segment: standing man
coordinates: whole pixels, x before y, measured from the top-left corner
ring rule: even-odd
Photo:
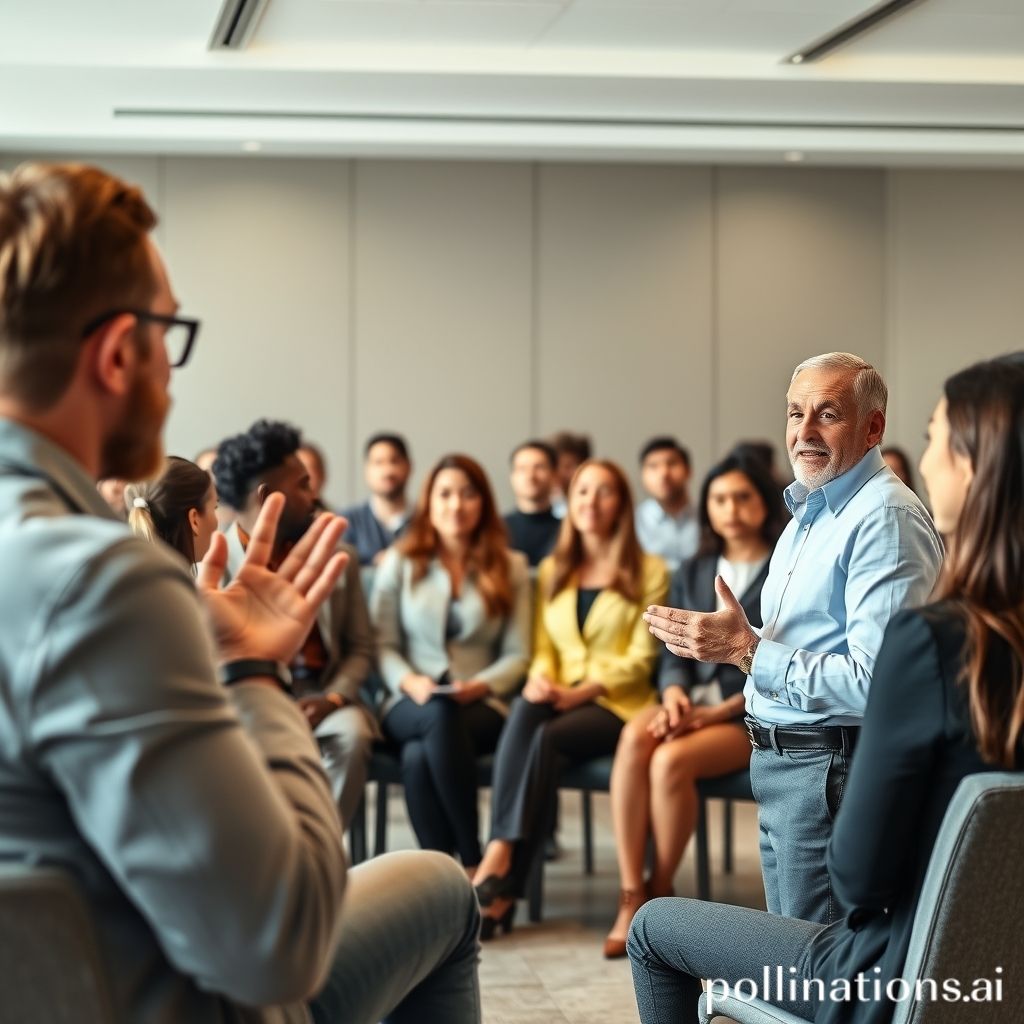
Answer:
[[[511,484],[517,509],[504,517],[509,536],[509,546],[526,554],[530,567],[534,568],[553,550],[562,522],[552,511],[552,498],[557,466],[555,450],[547,442],[532,440],[519,445],[513,452],[511,458]]]
[[[199,321],[181,316],[161,258],[149,235],[157,220],[140,191],[98,169],[76,164],[24,164],[0,182],[0,669],[0,861],[60,867],[72,877],[89,907],[117,1021],[308,1024],[311,1020],[371,1024],[384,1018],[466,1024],[480,1021],[476,973],[478,912],[472,886],[451,859],[422,852],[389,855],[346,872],[341,825],[307,722],[287,693],[286,668],[346,565],[335,549],[344,523],[328,515],[317,520],[274,573],[266,566],[285,499],[271,494],[255,524],[244,562],[230,587],[218,589],[226,558],[226,540],[216,533],[196,583],[169,549],[134,536],[114,518],[94,487],[98,478],[144,479],[160,468],[171,368],[185,366],[199,330]]]
[[[638,505],[636,512],[636,528],[638,540],[645,551],[661,557],[673,573],[682,561],[693,556],[697,551],[700,529],[697,515],[691,503],[688,491],[691,469],[689,453],[674,437],[660,436],[647,441],[640,454],[641,477],[643,486],[649,497]]]
[[[406,491],[412,468],[406,442],[399,434],[379,433],[370,437],[365,446],[364,477],[371,496],[369,500],[346,510],[343,514],[349,525],[344,539],[357,550],[360,564],[364,566],[377,566],[386,551],[403,532],[411,516]]]
[[[752,740],[751,781],[760,809],[760,847],[768,911],[819,923],[832,923],[842,912],[832,894],[825,853],[866,705],[874,665],[887,624],[899,609],[923,603],[931,592],[943,558],[941,540],[924,506],[885,464],[879,449],[885,426],[887,387],[875,368],[849,353],[829,353],[806,360],[795,369],[787,396],[787,448],[796,479],[784,496],[793,517],[776,546],[762,593],[762,630],[755,631],[721,577],[716,584],[725,609],[712,614],[653,607],[645,617],[656,634],[676,655],[736,665],[748,675],[745,690],[748,732]]]
[[[376,649],[354,548],[339,546],[349,557],[346,569],[330,597],[319,608],[316,620],[289,667],[296,699],[316,737],[344,825],[350,823],[363,795],[373,740],[380,735],[375,720],[360,698],[360,690],[370,674]],[[278,491],[286,498],[269,566],[278,566],[315,520],[317,511],[309,474],[298,453],[302,446],[300,432],[286,423],[259,420],[244,433],[220,442],[214,468],[219,498],[237,511],[237,518],[226,532],[228,549],[227,576],[231,579],[242,566],[256,520],[268,496]]]

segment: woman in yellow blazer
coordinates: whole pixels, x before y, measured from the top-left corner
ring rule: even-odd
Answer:
[[[522,696],[514,702],[496,751],[492,795],[492,837],[474,879],[484,915],[481,938],[490,939],[498,925],[510,931],[516,899],[521,895],[529,867],[543,838],[557,792],[558,763],[561,758],[583,760],[613,754],[624,722],[657,701],[651,678],[658,648],[641,614],[667,594],[670,577],[661,559],[642,553],[635,534],[633,504],[628,481],[620,468],[608,461],[592,460],[581,464],[570,483],[567,515],[553,554],[539,565],[533,660]]]

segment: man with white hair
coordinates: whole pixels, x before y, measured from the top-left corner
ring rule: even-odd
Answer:
[[[755,631],[721,577],[717,581],[720,609],[712,614],[653,607],[645,616],[654,634],[679,656],[739,666],[746,674],[747,729],[752,743],[751,782],[760,807],[760,848],[768,911],[827,924],[842,915],[831,891],[825,853],[866,704],[874,665],[888,621],[902,608],[925,602],[933,586],[942,560],[942,543],[924,506],[887,466],[879,450],[885,427],[887,388],[877,370],[850,353],[829,353],[806,360],[793,373],[787,397],[787,448],[796,478],[784,494],[793,517],[776,546],[762,593],[762,629]]]

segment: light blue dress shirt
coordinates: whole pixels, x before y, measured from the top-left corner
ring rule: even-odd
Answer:
[[[638,540],[644,552],[662,557],[671,571],[675,571],[683,561],[696,554],[700,538],[700,526],[692,503],[688,504],[678,516],[673,516],[666,512],[658,501],[649,497],[637,506],[635,520]]]
[[[784,492],[792,517],[775,549],[762,593],[762,634],[745,690],[747,712],[765,725],[859,724],[863,715],[875,662],[888,621],[901,609],[926,603],[942,561],[942,543],[927,510],[913,492],[897,479],[875,446],[849,471],[811,492],[797,481]]]

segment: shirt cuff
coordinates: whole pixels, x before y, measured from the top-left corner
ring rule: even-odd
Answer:
[[[756,691],[765,699],[788,705],[790,704],[786,681],[789,666],[796,651],[791,647],[774,641],[761,639],[757,646],[751,668],[751,677]]]

